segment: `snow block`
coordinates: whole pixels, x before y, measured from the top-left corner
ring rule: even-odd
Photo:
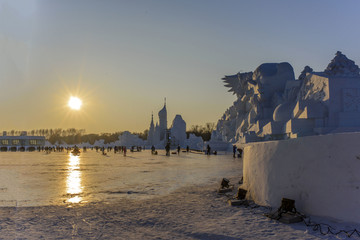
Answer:
[[[296,209],[304,214],[329,217],[344,221],[360,223],[360,176],[359,172],[360,166],[360,152],[359,148],[360,138],[360,133],[338,133],[319,136],[311,136],[288,140],[251,143],[247,144],[244,149],[243,171],[244,181],[242,187],[248,191],[247,198],[254,200],[256,204],[278,208],[283,197],[296,200]]]

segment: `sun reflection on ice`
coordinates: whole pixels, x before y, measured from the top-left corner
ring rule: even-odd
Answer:
[[[80,161],[80,157],[78,156],[74,156],[70,154],[69,157],[68,170],[68,174],[66,183],[67,187],[67,193],[71,196],[67,201],[67,202],[74,203],[80,203],[83,199],[78,195],[83,192],[82,191],[83,188],[81,184],[81,180]]]

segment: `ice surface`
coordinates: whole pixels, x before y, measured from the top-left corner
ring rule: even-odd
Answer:
[[[216,155],[208,156],[200,154],[182,152],[178,155],[165,156],[164,151],[160,150],[158,155],[152,155],[147,151],[128,153],[126,157],[121,154],[116,154],[109,152],[105,157],[99,152],[89,150],[78,157],[65,153],[54,153],[48,154],[36,152],[29,153],[11,152],[0,154],[0,206],[30,206],[53,205],[72,203],[111,202],[121,198],[145,199],[169,193],[181,187],[197,184],[204,184],[231,175],[242,175],[242,164],[240,160],[234,160],[231,155]]]

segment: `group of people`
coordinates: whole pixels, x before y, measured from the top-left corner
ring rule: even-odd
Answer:
[[[211,155],[212,154],[217,155],[217,151],[216,150],[213,152],[212,153],[210,145],[207,145],[207,149],[205,153],[207,155]]]
[[[167,143],[165,147],[166,152],[166,156],[170,156],[170,143]],[[177,153],[179,156],[181,148],[179,144],[177,147]]]
[[[238,149],[236,145],[233,145],[233,157],[236,158],[236,153],[238,152],[237,156],[240,158],[242,158],[243,149],[239,148]]]
[[[171,148],[170,143],[167,143],[165,146],[166,155],[169,156],[170,156],[170,150]],[[154,145],[152,145],[151,150],[151,154],[156,155],[158,154]],[[181,149],[180,145],[179,144],[176,149],[177,149],[177,153],[179,156]],[[189,152],[190,150],[189,146],[186,147],[186,152]]]

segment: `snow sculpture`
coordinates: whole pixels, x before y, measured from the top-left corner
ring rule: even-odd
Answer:
[[[195,136],[195,134],[190,134],[188,139],[185,140],[184,143],[185,146],[189,146],[191,148],[189,149],[199,150],[203,150],[204,148],[204,143],[202,137],[198,136],[200,137]]]
[[[149,130],[148,137],[146,143],[149,147],[154,145],[157,148],[162,148],[166,145],[169,139],[172,146],[180,145],[182,147],[186,147],[187,144],[185,143],[186,137],[186,122],[182,119],[181,115],[176,115],[173,121],[170,129],[167,129],[167,117],[166,102],[166,98],[163,108],[158,112],[159,120],[159,125],[157,122],[155,126],[154,125],[153,113],[152,115]],[[195,145],[194,148],[198,148]]]
[[[153,118],[153,114],[152,114],[150,126],[148,134],[147,143],[147,144],[151,146],[156,144],[155,129]]]
[[[305,66],[304,70],[303,70],[298,78],[298,80],[302,80],[300,81],[304,80],[304,77],[305,79],[307,73],[312,73],[313,71],[314,70],[310,67],[308,66]]]
[[[237,95],[238,99],[234,103],[234,105],[229,108],[218,122],[215,135],[224,141],[231,142],[237,142],[239,138],[256,139],[256,134],[264,125],[272,120],[273,116],[273,112],[276,107],[284,102],[283,94],[286,89],[290,93],[292,85],[287,86],[287,81],[295,81],[293,69],[290,64],[285,63],[268,63],[260,65],[254,72],[241,73],[223,78],[225,85],[231,89],[229,91]]]
[[[359,66],[355,65],[354,61],[350,60],[344,55],[339,51],[336,54],[335,58],[331,61],[327,67],[324,72],[328,75],[331,76],[344,76],[359,77]]]
[[[160,147],[165,144],[164,143],[166,139],[167,121],[166,98],[162,109],[158,112],[159,119],[159,123],[158,123],[154,126],[153,114],[152,114],[147,141],[147,145],[150,146],[154,145],[155,146]]]
[[[126,131],[125,130],[118,138],[119,140],[115,142],[115,145],[120,146],[125,146],[129,147],[134,146],[143,146],[145,142],[145,141],[139,138],[138,135],[131,134],[130,132]]]
[[[230,88],[228,92],[233,92],[238,98],[217,123],[216,130],[213,134],[214,139],[232,143],[239,142],[245,143],[247,142],[295,137],[318,134],[324,134],[333,132],[360,131],[360,80],[359,67],[340,52],[337,52],[335,57],[323,72],[313,72],[312,68],[306,66],[296,81],[295,79],[293,69],[289,63],[266,63],[259,66],[254,72],[242,73],[223,77],[224,85]]]
[[[260,99],[265,105],[269,105],[273,97],[277,97],[279,96],[274,94],[280,94],[284,91],[286,82],[290,80],[295,80],[292,66],[288,63],[278,63],[280,64],[272,63],[266,63],[261,65],[255,70],[253,75],[253,79],[257,84],[258,88],[257,89],[260,95]]]
[[[176,115],[173,121],[171,129],[171,136],[172,144],[175,145],[179,145],[182,147],[187,147],[184,145],[184,141],[186,140],[186,124],[184,120],[182,119],[181,115]]]
[[[166,105],[166,101],[165,99],[164,107],[160,110],[158,114],[159,118],[160,138],[160,140],[164,140],[165,138],[167,126],[167,114]]]
[[[223,79],[226,84],[225,86],[231,88],[227,91],[232,92],[234,93],[232,94],[236,94],[238,98],[241,98],[245,93],[246,89],[246,85],[248,81],[252,81],[252,77],[253,73],[251,72],[247,72],[249,73],[239,73],[235,75],[227,76],[226,75]]]

